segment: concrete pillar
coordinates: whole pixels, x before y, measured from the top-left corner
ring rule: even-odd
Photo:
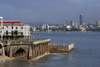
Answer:
[[[41,49],[40,43],[38,47],[39,53],[39,57],[41,54],[40,47]]]
[[[5,56],[5,50],[3,45],[2,50],[2,55]]]
[[[42,47],[43,47],[43,55],[45,53],[44,50],[44,43]]]
[[[38,44],[38,56],[40,56],[40,44]]]
[[[42,43],[40,47],[40,53],[41,51],[40,55],[42,55]]]
[[[46,48],[47,50],[46,44],[45,42],[44,47],[45,51],[44,49],[45,52],[43,53],[47,52]]]
[[[44,55],[45,53],[45,42],[44,44]]]
[[[12,57],[12,47],[10,47],[9,50],[9,57]]]
[[[41,44],[41,53],[43,56],[43,44]]]
[[[39,44],[38,47],[38,56],[40,56],[39,49]]]
[[[49,46],[47,42],[47,48],[49,54]]]
[[[28,55],[28,59],[32,59],[32,49],[30,45]]]
[[[39,56],[39,46],[37,46],[37,56]]]
[[[40,43],[40,55],[42,55],[42,45]]]
[[[33,58],[35,58],[35,47],[34,45],[32,51],[33,49]]]
[[[35,46],[35,57],[37,57],[37,46]]]

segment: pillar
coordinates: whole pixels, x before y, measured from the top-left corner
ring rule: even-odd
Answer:
[[[35,57],[37,57],[37,46],[35,46]]]
[[[40,55],[42,55],[42,44],[40,44]]]
[[[43,49],[43,55],[45,53],[44,50],[44,44],[42,45]]]
[[[47,42],[48,53],[49,53],[49,46]]]
[[[28,53],[28,59],[32,59],[32,49],[30,45]]]
[[[38,50],[38,54],[40,57],[41,54],[41,50],[40,49],[41,47],[39,43]]]
[[[2,50],[2,55],[5,56],[5,50],[3,45]]]
[[[32,51],[33,49],[33,59],[35,56],[35,47],[34,45]]]
[[[45,51],[46,47],[45,49],[45,42],[44,45],[44,55],[45,53],[46,49]]]
[[[41,55],[43,55],[43,44],[41,44]]]
[[[12,57],[12,47],[10,47],[9,50],[9,57]]]

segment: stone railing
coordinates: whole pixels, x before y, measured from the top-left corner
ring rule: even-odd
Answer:
[[[21,40],[19,39],[17,40],[6,40],[0,41],[5,45],[9,45],[14,44],[12,45],[16,44],[20,45],[21,44],[37,44],[45,42],[50,42],[52,40],[50,39],[39,39],[29,40],[25,39]]]
[[[43,43],[46,42],[50,42],[52,40],[50,39],[43,39],[45,40],[41,40],[33,42],[33,44]]]

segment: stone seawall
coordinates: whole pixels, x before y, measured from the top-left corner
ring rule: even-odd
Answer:
[[[69,45],[64,44],[66,45],[49,45],[49,52],[52,53],[68,53],[74,49],[74,43],[72,43]]]
[[[74,43],[70,43],[72,44],[68,45],[68,51],[70,51],[74,49]]]

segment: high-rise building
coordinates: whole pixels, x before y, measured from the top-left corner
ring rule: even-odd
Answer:
[[[99,27],[100,27],[100,20],[97,20],[96,22],[96,26]]]
[[[80,17],[80,25],[83,25],[83,14],[81,14]]]
[[[71,20],[71,27],[74,27],[74,22],[75,21]]]
[[[67,17],[66,21],[66,25],[69,25],[69,22]]]
[[[76,21],[75,24],[75,28],[78,28],[78,25]]]

